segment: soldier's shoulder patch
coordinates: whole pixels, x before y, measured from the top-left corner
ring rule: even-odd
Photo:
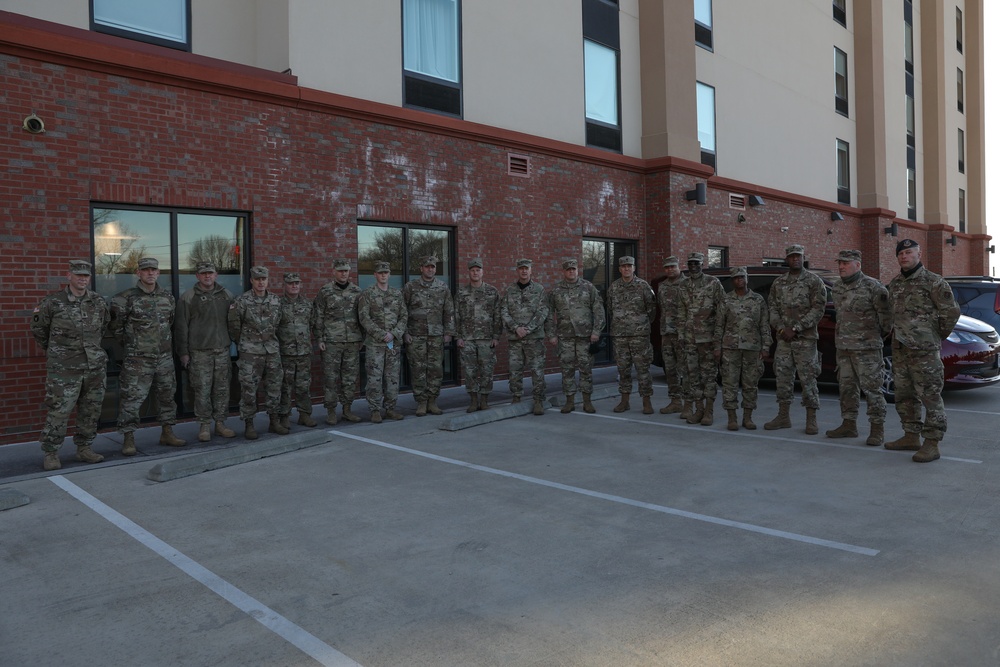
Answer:
[[[36,306],[33,311],[33,313],[37,315],[40,311],[40,306]]]

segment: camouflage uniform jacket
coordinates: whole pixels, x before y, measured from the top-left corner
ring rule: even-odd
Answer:
[[[685,325],[686,331],[682,331],[689,341],[695,343],[707,343],[716,341],[716,321],[725,299],[725,292],[718,278],[703,273],[697,277],[688,277],[684,293]]]
[[[107,304],[99,294],[88,289],[82,297],[73,296],[68,287],[45,296],[34,311],[31,326],[32,335],[46,353],[48,367],[69,370],[95,369],[106,364],[108,358],[100,343],[110,318]]]
[[[111,316],[110,330],[116,339],[123,344],[126,356],[156,357],[172,351],[172,331],[175,312],[175,300],[172,294],[156,284],[152,292],[146,292],[137,283],[135,287],[122,291],[112,299],[110,312]]]
[[[281,313],[277,330],[280,351],[281,355],[308,355],[312,353],[311,332],[313,325],[313,305],[310,299],[300,296],[294,299],[284,294],[279,297]]]
[[[384,337],[386,333],[392,333],[394,346],[398,347],[402,342],[403,335],[406,330],[407,310],[401,290],[391,287],[383,291],[376,285],[371,285],[360,294],[357,307],[359,322],[366,335],[364,341],[365,346],[385,347]]]
[[[239,352],[254,354],[279,354],[279,345],[276,334],[281,315],[281,304],[278,296],[268,291],[264,297],[257,298],[252,289],[245,292],[231,304],[228,316],[228,326],[231,339],[237,343]]]
[[[549,311],[545,329],[549,337],[558,336],[564,338],[588,338],[601,335],[605,325],[605,313],[599,293],[592,283],[579,277],[573,284],[564,280],[557,283],[548,294]]]
[[[894,342],[909,349],[922,350],[940,349],[942,339],[949,335],[959,318],[960,309],[947,282],[940,276],[920,266],[908,277],[900,274],[893,278],[888,287],[889,299],[892,316]]]
[[[411,335],[422,336],[436,336],[453,335],[455,327],[454,320],[454,303],[448,287],[440,280],[436,279],[426,282],[421,278],[417,278],[407,283],[403,288],[403,295],[408,315],[406,326],[406,332]]]
[[[734,291],[726,294],[723,306],[719,311],[716,324],[715,337],[718,342],[718,349],[733,349],[757,351],[770,348],[772,340],[767,303],[761,295],[748,289],[747,293],[741,296]]]
[[[884,337],[888,334],[891,327],[891,315],[887,290],[881,283],[859,271],[856,275],[846,281],[842,279],[836,282],[832,290],[837,319],[835,341],[837,349],[850,350],[882,349]]]
[[[543,286],[531,280],[523,289],[517,281],[507,286],[502,296],[501,311],[501,319],[510,339],[517,340],[516,328],[523,326],[529,331],[524,340],[544,338],[545,333],[544,328],[549,310],[546,296]]]
[[[497,288],[485,283],[475,289],[471,284],[463,285],[459,290],[455,300],[455,328],[457,338],[465,340],[492,340],[499,339],[502,333],[500,294]]]
[[[198,284],[183,294],[177,302],[174,332],[175,349],[179,356],[190,356],[191,349],[198,350],[218,349],[230,346],[227,318],[229,307],[235,299],[232,293],[224,287],[216,283],[210,291],[206,291]]]
[[[357,284],[351,283],[342,288],[332,281],[321,288],[314,301],[313,335],[316,340],[326,343],[360,342],[363,338],[363,333],[358,317],[358,300],[362,292]]]
[[[631,281],[627,282],[620,278],[613,282],[607,293],[607,312],[610,319],[610,334],[614,337],[650,337],[651,322],[655,319],[656,298],[649,284],[644,280],[634,276]]]
[[[772,284],[768,300],[771,327],[776,330],[798,328],[798,336],[803,339],[818,340],[818,324],[824,314],[826,303],[826,287],[822,280],[815,274],[803,268],[799,275],[795,276],[788,272],[777,277]]]
[[[687,288],[688,277],[682,273],[674,282],[667,278],[658,285],[657,299],[660,310],[660,335],[678,334],[686,318],[686,306],[682,296]]]

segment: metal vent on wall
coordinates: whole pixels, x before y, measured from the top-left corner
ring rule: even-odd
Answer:
[[[528,156],[510,153],[508,155],[508,175],[513,176],[526,177],[530,176],[531,166],[531,158]]]
[[[746,196],[744,195],[730,193],[729,198],[729,204],[731,209],[746,210]]]

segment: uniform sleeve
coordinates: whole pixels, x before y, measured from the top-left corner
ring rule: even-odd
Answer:
[[[49,342],[49,337],[52,317],[51,306],[49,300],[45,299],[38,305],[34,311],[30,327],[33,337],[42,349],[47,351]]]
[[[508,297],[508,293],[505,288],[500,294],[500,304],[499,302],[500,318],[502,324],[507,330],[512,331],[516,328],[509,311]]]
[[[539,329],[543,329],[543,335],[549,336],[554,335],[554,329],[549,330],[549,321],[553,312],[549,303],[548,298],[552,293],[546,294],[542,291],[537,301],[537,308],[529,321],[525,326],[529,333],[533,333]]]
[[[446,289],[443,307],[444,322],[443,320],[444,335],[448,335],[452,336],[456,335],[456,312],[454,300],[450,291]]]
[[[771,327],[769,323],[769,310],[767,302],[761,296],[760,301],[760,312],[758,325],[762,346],[762,350],[768,351],[773,343],[771,332]]]
[[[593,336],[600,336],[605,327],[606,321],[606,315],[604,307],[598,291],[595,286],[591,285],[590,288],[592,295],[593,328],[591,334]]]
[[[229,335],[231,339],[238,344],[240,342],[242,323],[241,310],[239,300],[232,302],[229,309],[227,319]]]
[[[722,349],[722,343],[727,323],[729,311],[727,305],[723,303],[722,307],[718,308],[713,336],[713,340],[715,344],[715,349],[720,350]]]
[[[311,315],[311,327],[313,339],[317,341],[322,341],[322,324],[325,318],[325,300],[322,288],[314,300]]]
[[[492,321],[492,338],[499,340],[503,333],[503,323],[501,313],[502,297],[498,290],[495,296]]]
[[[892,326],[892,312],[887,289],[877,281],[873,281],[875,286],[875,292],[874,297],[876,312],[876,320],[880,335],[883,339],[890,333]]]
[[[127,297],[122,294],[118,294],[112,299],[110,307],[110,313],[109,332],[119,343],[123,343],[125,326],[127,321],[128,303]]]
[[[176,354],[181,357],[189,355],[189,309],[190,311],[188,300],[183,296],[177,301],[174,325],[174,342]]]
[[[939,336],[943,339],[950,335],[961,314],[960,308],[956,303],[953,292],[947,282],[943,280],[938,280],[932,291],[932,300],[938,313],[938,330]]]
[[[799,325],[802,330],[810,330],[817,327],[824,314],[827,301],[826,286],[818,276],[813,275],[812,285],[810,289],[810,307],[808,312],[803,316]]]
[[[656,296],[648,283],[643,291],[644,299],[644,304],[648,320],[652,325],[655,321],[656,307],[657,303]]]
[[[397,323],[395,328],[391,332],[395,340],[402,340],[403,336],[405,332],[408,318],[408,310],[407,305],[404,299],[398,299],[398,308]]]
[[[771,328],[780,331],[783,327],[781,311],[779,278],[772,283],[768,298],[769,321]]]

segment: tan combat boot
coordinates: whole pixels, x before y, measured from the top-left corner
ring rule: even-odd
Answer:
[[[280,419],[275,414],[269,414],[269,422],[268,431],[280,435],[285,435],[289,433],[289,429],[283,426]]]
[[[479,410],[485,410],[490,408],[488,401],[489,393],[479,393]]]
[[[61,469],[61,462],[57,452],[45,452],[43,460],[43,470],[48,471],[52,471]]]
[[[92,464],[101,462],[104,460],[104,456],[93,451],[90,446],[84,446],[82,447],[78,447],[76,455],[76,460],[79,461]],[[935,452],[937,451],[935,446]]]
[[[381,412],[378,408],[371,409],[370,421],[375,424],[382,423],[383,419]]]
[[[692,401],[692,410],[690,415],[687,420],[687,424],[700,424],[704,416],[705,410],[705,401],[701,399]]]
[[[231,438],[236,436],[236,432],[226,426],[224,421],[218,419],[215,423],[215,434],[227,438]]]
[[[357,423],[361,421],[360,417],[353,414],[351,410],[351,401],[347,400],[342,400],[342,415],[344,419],[352,423]]]
[[[589,393],[583,393],[583,409],[586,413],[591,414],[596,413],[596,409],[592,402],[592,395]]]
[[[675,414],[681,412],[683,409],[684,402],[675,397],[673,397],[669,404],[659,410],[660,414]]]
[[[919,435],[916,433],[904,432],[903,436],[896,440],[884,443],[884,448],[891,450],[895,450],[918,451],[921,447]]]
[[[479,398],[477,393],[473,392],[468,392],[470,399],[470,403],[466,411],[467,413],[471,413],[476,411],[480,409],[479,402]]]
[[[870,424],[870,434],[866,441],[866,445],[871,446],[882,446],[884,439],[884,428],[883,423],[873,423]]]
[[[335,425],[340,421],[336,412],[336,405],[331,406],[333,407],[328,408],[327,415],[325,421],[326,425]],[[347,409],[345,406],[345,412]]]
[[[244,420],[245,424],[245,438],[248,440],[255,440],[259,437],[257,432],[254,426],[254,419],[248,419]]]
[[[282,427],[290,431],[290,415],[285,414],[279,417],[279,422]]]
[[[806,418],[806,422],[805,433],[809,435],[815,435],[819,432],[816,413],[818,409],[814,408],[806,408],[807,417]]]
[[[779,409],[778,413],[774,419],[764,424],[764,430],[774,430],[791,428],[791,424],[789,412],[790,403],[779,403]]]
[[[931,462],[940,458],[939,447],[938,449],[939,440],[925,439],[919,450],[913,455],[912,460],[919,463]]]
[[[200,423],[199,430],[197,438],[199,442],[206,442],[210,441],[211,437],[210,427],[208,423]]]
[[[125,456],[133,456],[137,453],[134,436],[134,432],[127,432],[123,434],[123,443],[121,453]]]
[[[845,419],[842,420],[842,424],[836,428],[826,431],[826,436],[830,438],[838,438],[857,437],[858,435],[856,419]]]
[[[700,424],[704,426],[711,426],[714,421],[714,399],[710,401],[706,399],[704,402],[704,406],[703,415]]]
[[[427,405],[427,412],[432,415],[442,415],[443,412],[436,402],[436,397],[433,397],[428,400]]]
[[[540,416],[545,413],[545,409],[543,405],[543,400],[535,398],[533,402],[532,414],[536,416]]]
[[[648,415],[654,412],[651,402],[651,395],[642,397],[643,404],[642,413]]]
[[[427,412],[427,400],[421,400],[417,402],[416,416],[419,417],[426,416]]]
[[[630,410],[630,393],[624,392],[621,395],[620,402],[613,408],[613,412],[618,413]]]
[[[679,418],[686,421],[690,418],[694,409],[693,401],[685,399],[682,402],[682,408],[680,413]]]
[[[386,411],[385,418],[395,420],[401,420],[405,418],[401,413],[397,411],[395,404],[386,406]]]
[[[566,394],[566,399],[564,404],[560,411],[563,414],[567,414],[575,410],[575,394]]]
[[[752,417],[753,409],[749,408],[744,408],[743,412],[743,416],[742,425],[744,429],[751,430],[756,430],[757,428],[756,424],[752,421]]]
[[[173,434],[172,425],[163,425],[161,429],[161,435],[158,442],[162,445],[177,447],[183,446],[187,443]]]
[[[513,404],[517,404],[521,402],[521,396],[519,395],[513,395],[512,398],[511,403]]]
[[[304,413],[300,411],[298,415],[298,419],[297,423],[304,426],[309,427],[314,427],[318,424],[311,416],[310,414]]]
[[[737,431],[739,427],[736,410],[734,409],[727,409],[728,422],[727,423],[727,429],[731,431]]]

